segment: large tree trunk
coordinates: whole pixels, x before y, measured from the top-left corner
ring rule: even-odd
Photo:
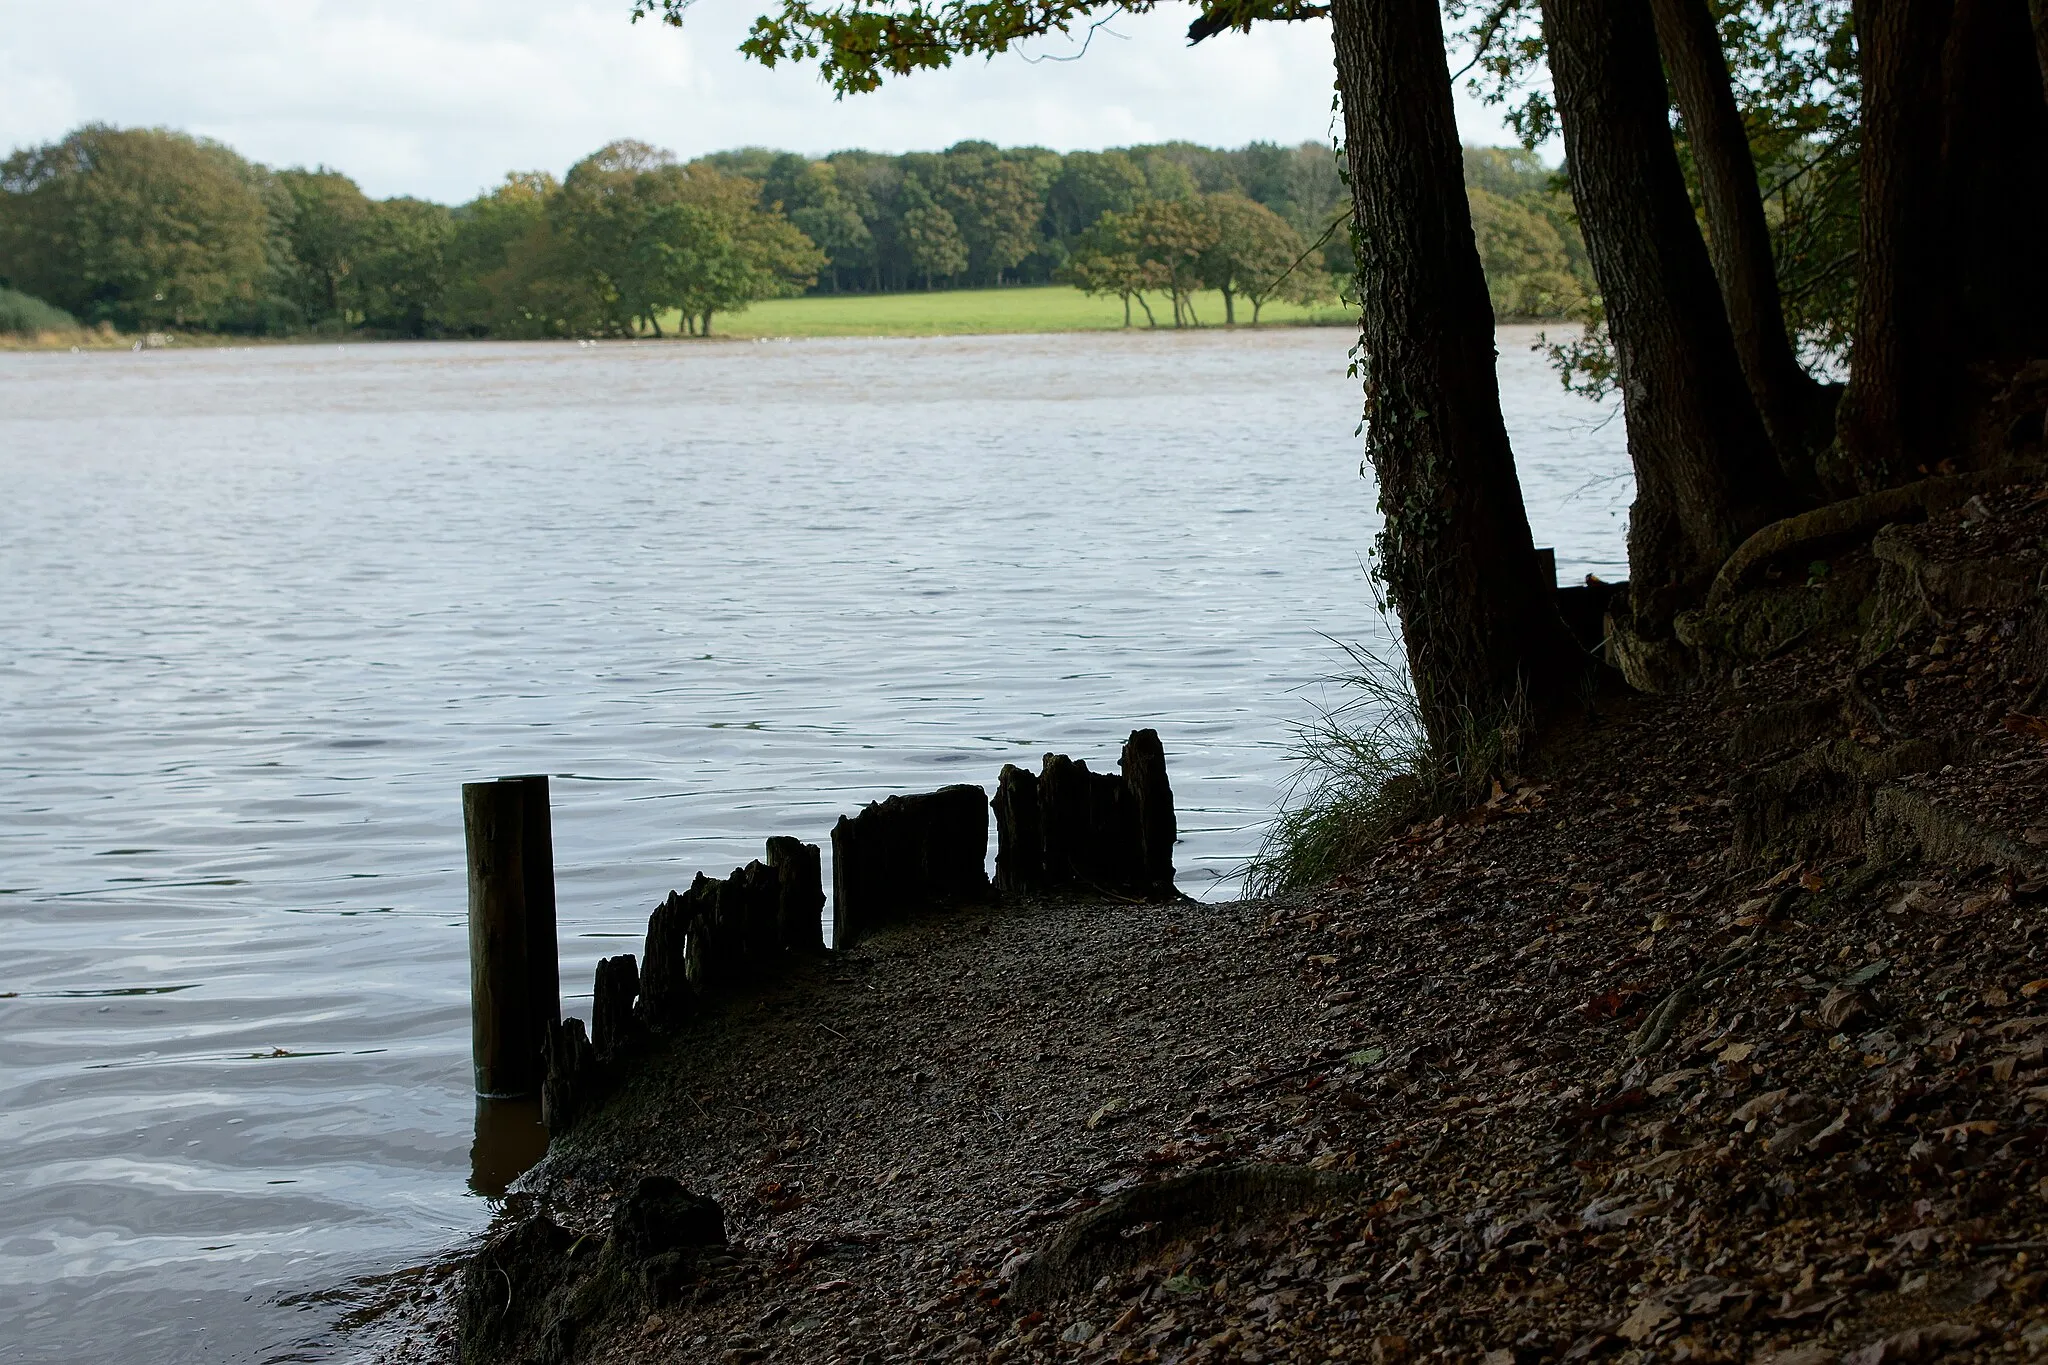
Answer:
[[[1938,427],[1936,392],[1946,385],[1920,372],[1941,349],[1935,338],[1938,283],[1926,274],[1939,268],[1937,226],[1932,201],[1939,179],[1941,81],[1938,60],[1953,9],[1952,0],[1865,0],[1855,6],[1863,98],[1860,180],[1859,274],[1852,376],[1838,416],[1838,431],[1847,474],[1861,488],[1877,488],[1899,481],[1915,464],[1927,462],[1925,448]]]
[[[1540,701],[1573,677],[1573,654],[1555,604],[1555,585],[1540,574],[1499,402],[1493,319],[1469,215],[1441,25],[1434,0],[1334,0],[1331,15],[1359,246],[1367,442],[1385,522],[1379,545],[1380,570],[1401,622],[1411,675],[1431,738],[1448,753],[1468,726],[1497,724],[1520,692]]]
[[[1620,660],[1636,685],[1658,689],[1679,682],[1680,657],[1664,646],[1674,613],[1696,601],[1727,554],[1751,532],[1788,512],[1792,498],[1742,373],[1725,309],[1683,181],[1668,121],[1669,103],[1649,8],[1632,0],[1543,0],[1544,29],[1574,198],[1603,300],[1616,358],[1637,489],[1629,524],[1630,602],[1616,621]]]
[[[1943,58],[1945,100],[1940,205],[1944,215],[1945,255],[1955,268],[1943,326],[1959,385],[1952,401],[1957,462],[1974,468],[2008,455],[2003,418],[1989,413],[1995,394],[2029,361],[2048,357],[2048,118],[2027,0],[1957,0],[1952,31]]]
[[[2030,18],[2035,41],[2037,62],[2045,89],[2048,89],[2048,0],[2030,0]]]
[[[1852,376],[1837,427],[1846,476],[1863,488],[1883,487],[1950,464],[1968,467],[2003,457],[2002,433],[1985,429],[1988,400],[2026,360],[2048,355],[2048,256],[2037,245],[2048,208],[2048,110],[2026,0],[1864,0],[1856,6],[1863,88],[1861,260]]]
[[[1832,397],[1798,362],[1785,325],[1767,217],[1743,118],[1735,99],[1730,72],[1707,0],[1650,0],[1658,41],[1698,170],[1708,230],[1708,247],[1743,373],[1787,480],[1801,489],[1812,486],[1815,450],[1831,440]]]

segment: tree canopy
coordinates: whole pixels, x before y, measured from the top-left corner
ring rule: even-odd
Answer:
[[[214,326],[250,320],[260,311],[271,266],[268,250],[276,201],[274,183],[218,143],[168,131],[87,125],[57,143],[16,152],[0,165],[0,189],[8,208],[0,220],[0,256],[13,286],[86,319],[112,321],[123,327]]]
[[[333,167],[266,169],[225,148],[159,130],[82,129],[64,142],[15,154],[19,185],[0,189],[0,283],[46,291],[90,322],[270,333],[348,329],[393,336],[592,336],[704,328],[707,319],[783,293],[978,288],[1062,281],[1095,290],[1105,261],[1077,259],[1141,216],[1158,230],[1192,214],[1221,233],[1197,266],[1102,290],[1125,301],[1185,322],[1257,321],[1268,298],[1327,299],[1344,289],[1353,267],[1349,235],[1336,232],[1344,189],[1331,149],[1313,144],[1214,149],[1181,142],[1070,154],[968,141],[942,151],[885,156],[851,149],[816,159],[757,147],[715,154],[687,163],[645,143],[618,141],[582,159],[562,177],[527,171],[454,208],[405,197],[378,201]],[[1499,196],[1479,218],[1505,235],[1487,259],[1502,316],[1557,315],[1592,293],[1585,257],[1554,176],[1531,157],[1503,149],[1469,149],[1473,194]],[[167,288],[127,275],[107,243],[154,246]],[[1193,289],[1224,291],[1222,307],[1191,316]],[[105,222],[113,203],[153,220]],[[166,193],[134,191],[137,176],[165,183]]]

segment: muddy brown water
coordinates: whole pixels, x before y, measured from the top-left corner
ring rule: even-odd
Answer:
[[[1137,724],[1164,735],[1181,810],[1183,887],[1225,898],[1286,780],[1289,725],[1310,714],[1343,640],[1381,637],[1362,571],[1377,521],[1354,434],[1359,402],[1342,329],[1234,333],[650,345],[399,345],[0,356],[0,1360],[199,1361],[339,1358],[334,1287],[433,1255],[483,1225],[490,1206],[473,1188],[459,782],[508,772],[552,773],[565,993],[583,1011],[595,958],[636,947],[652,903],[700,869],[722,875],[779,832],[823,842],[836,815],[890,792],[981,781],[1052,748],[1106,763]],[[1620,421],[1565,394],[1513,327],[1502,331],[1502,388],[1539,543],[1557,546],[1561,578],[1619,574],[1628,482]],[[516,1169],[518,1134],[483,1165]]]

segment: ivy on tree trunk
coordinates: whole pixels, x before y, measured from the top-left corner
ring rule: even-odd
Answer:
[[[1555,605],[1555,585],[1540,574],[1499,400],[1493,318],[1470,219],[1440,18],[1433,0],[1333,0],[1331,15],[1357,231],[1367,454],[1377,478],[1384,521],[1378,566],[1402,625],[1410,671],[1432,741],[1451,752],[1466,726],[1498,723],[1523,689],[1539,699],[1571,678],[1573,654]]]

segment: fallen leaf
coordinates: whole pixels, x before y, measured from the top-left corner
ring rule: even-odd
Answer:
[[[1624,1339],[1639,1344],[1649,1341],[1661,1330],[1679,1320],[1679,1314],[1665,1303],[1653,1298],[1640,1301],[1617,1330],[1617,1334]]]
[[[1788,1294],[1786,1303],[1770,1315],[1780,1321],[1794,1322],[1811,1317],[1824,1317],[1849,1297],[1846,1293],[1823,1294],[1817,1291],[1810,1290],[1798,1295]]]
[[[2006,714],[2001,723],[2004,729],[2015,734],[2048,742],[2048,718],[2016,712]]]
[[[1758,1355],[1752,1365],[1834,1365],[1838,1358],[1838,1353],[1832,1349],[1816,1345],[1804,1345]]]
[[[1594,1329],[1580,1336],[1566,1351],[1563,1357],[1563,1361],[1572,1362],[1586,1360],[1598,1354],[1614,1343],[1616,1339],[1605,1331]]]
[[[1639,987],[1623,986],[1596,996],[1576,1007],[1578,1013],[1590,1020],[1612,1019],[1624,1014],[1643,993]]]
[[[1758,1118],[1774,1110],[1790,1096],[1790,1089],[1778,1089],[1755,1096],[1736,1109],[1730,1116],[1730,1122],[1745,1123]]]
[[[2003,1284],[2006,1268],[2002,1263],[1993,1263],[1979,1268],[1957,1286],[1958,1292],[1972,1304],[1981,1304],[1998,1292]]]
[[[1597,1198],[1580,1213],[1581,1221],[1586,1228],[1602,1231],[1624,1226],[1658,1207],[1657,1201],[1644,1201],[1629,1205],[1627,1195],[1613,1195]]]
[[[1996,1120],[1974,1120],[1936,1129],[1936,1136],[1951,1142],[1964,1141],[1971,1135],[1991,1135],[1996,1133],[2000,1126]]]
[[[1852,1023],[1869,1016],[1873,1002],[1866,992],[1857,987],[1837,987],[1825,997],[1817,1013],[1821,1023],[1830,1030],[1844,1030]]]
[[[2024,997],[2031,998],[2048,988],[2048,978],[2040,978],[2028,982],[2020,987],[2020,994]]]
[[[1362,1293],[1370,1286],[1370,1276],[1362,1273],[1354,1273],[1340,1276],[1328,1281],[1325,1286],[1326,1302],[1333,1303],[1347,1294]]]
[[[1783,1155],[1802,1147],[1819,1136],[1829,1125],[1829,1120],[1824,1116],[1785,1126],[1773,1135],[1765,1144],[1765,1149],[1768,1154],[1775,1156]]]
[[[1954,1348],[1974,1343],[1982,1334],[1979,1328],[1962,1324],[1942,1323],[1895,1333],[1842,1356],[1842,1365],[1918,1365]]]
[[[1382,1335],[1374,1338],[1371,1349],[1373,1365],[1399,1365],[1412,1355],[1412,1348],[1408,1337],[1397,1335]]]
[[[1744,1062],[1755,1053],[1755,1045],[1746,1041],[1729,1045],[1717,1056],[1717,1061],[1723,1065]]]
[[[1647,1087],[1647,1092],[1654,1097],[1662,1097],[1672,1094],[1690,1079],[1706,1074],[1704,1068],[1687,1068],[1666,1073],[1652,1080]]]

